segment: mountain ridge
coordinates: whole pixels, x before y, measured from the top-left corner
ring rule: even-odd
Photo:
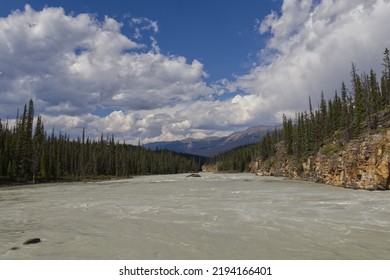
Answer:
[[[200,139],[189,138],[173,141],[163,141],[148,143],[143,145],[145,148],[153,150],[163,150],[165,149],[177,152],[209,157],[211,157],[235,148],[246,145],[255,143],[261,140],[264,135],[269,131],[274,129],[276,126],[258,125],[260,126],[251,127],[243,131],[238,131],[222,137],[213,137],[213,136]]]

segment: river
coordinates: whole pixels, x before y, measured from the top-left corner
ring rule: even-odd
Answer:
[[[0,259],[170,259],[324,259],[390,259],[390,192],[379,192],[357,191],[306,182],[294,181],[271,177],[258,177],[252,174],[222,174],[202,173],[200,178],[188,178],[185,174],[145,176],[124,180],[101,182],[48,184],[0,188]],[[22,245],[25,240],[37,237],[43,241],[37,244]],[[17,246],[18,250],[9,250]]]

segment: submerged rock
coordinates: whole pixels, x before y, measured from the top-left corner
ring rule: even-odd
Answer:
[[[41,239],[39,238],[31,238],[33,239],[29,239],[24,242],[23,245],[26,245],[40,243],[41,241]]]
[[[201,177],[201,175],[194,173],[192,174],[185,176],[187,177]]]

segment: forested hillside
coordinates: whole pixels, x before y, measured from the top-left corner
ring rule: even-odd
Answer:
[[[139,145],[135,146],[116,142],[113,135],[105,137],[101,136],[100,140],[92,140],[88,138],[83,130],[81,138],[71,139],[66,135],[55,135],[54,130],[48,135],[45,131],[44,125],[39,115],[34,122],[34,106],[31,99],[29,104],[25,106],[22,114],[16,116],[16,124],[10,128],[9,122],[0,120],[0,183],[12,181],[19,182],[37,182],[57,180],[77,180],[116,177],[127,177],[135,175],[179,173],[198,171],[202,160],[201,157],[176,153],[169,151],[149,151]]]
[[[297,113],[294,119],[283,116],[283,129],[271,131],[258,143],[230,151],[211,159],[208,164],[215,165],[219,171],[233,171],[237,172],[248,171],[250,162],[260,161],[264,164],[272,165],[277,159],[273,158],[277,150],[278,145],[283,145],[286,151],[286,155],[300,165],[310,156],[315,154],[321,148],[327,154],[338,151],[347,143],[365,133],[389,129],[390,107],[390,51],[386,48],[384,52],[382,74],[379,80],[376,73],[371,69],[369,73],[358,73],[356,66],[352,63],[351,78],[352,88],[348,89],[343,81],[340,93],[336,91],[333,98],[326,101],[322,92],[321,100],[318,108],[314,110],[309,96],[308,103],[309,111]]]

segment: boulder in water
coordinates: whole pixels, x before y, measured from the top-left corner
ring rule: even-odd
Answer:
[[[194,173],[191,174],[186,176],[187,177],[201,177],[201,175]]]
[[[31,238],[33,239],[29,239],[24,242],[23,245],[26,245],[40,243],[41,241],[41,239],[39,238]]]

